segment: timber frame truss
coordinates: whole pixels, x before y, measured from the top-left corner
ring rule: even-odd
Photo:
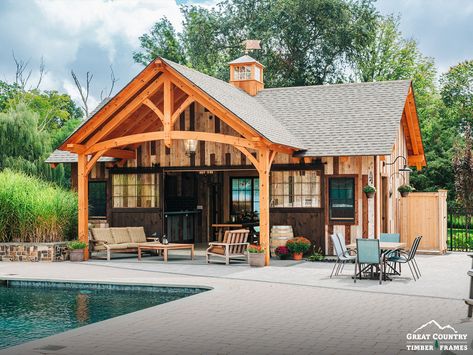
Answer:
[[[278,152],[292,155],[296,149],[272,143],[195,85],[177,72],[163,61],[158,59],[146,67],[136,78],[86,122],[64,142],[60,149],[75,152],[78,156],[78,180],[79,214],[78,219],[79,239],[88,243],[88,176],[93,167],[102,156],[115,157],[124,161],[136,158],[135,147],[144,142],[162,140],[166,147],[170,148],[173,140],[198,140],[232,145],[247,157],[259,173],[260,189],[260,241],[266,252],[266,265],[269,265],[269,175],[274,158]],[[198,102],[241,135],[234,136],[217,133],[174,130],[175,123],[183,111],[194,102]]]

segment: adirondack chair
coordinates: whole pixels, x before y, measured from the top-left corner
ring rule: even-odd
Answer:
[[[247,246],[250,244],[247,241],[250,230],[240,229],[238,230],[230,230],[225,232],[224,237],[222,242],[213,242],[209,243],[209,247],[206,252],[206,262],[211,263],[210,256],[226,259],[225,260],[226,265],[229,265],[231,259],[244,259],[248,260]]]

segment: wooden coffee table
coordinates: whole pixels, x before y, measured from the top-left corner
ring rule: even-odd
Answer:
[[[168,259],[168,251],[171,250],[190,249],[191,253],[191,260],[195,259],[194,258],[194,244],[186,244],[170,243],[166,245],[159,243],[145,243],[147,244],[142,244],[138,245],[138,260],[141,260],[141,254],[142,250],[150,250],[163,251],[164,257],[164,262],[167,263]]]

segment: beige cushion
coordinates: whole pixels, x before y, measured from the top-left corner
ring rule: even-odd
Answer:
[[[124,228],[110,228],[111,234],[112,234],[115,241],[115,243],[119,244],[122,243],[130,243],[131,241],[131,239],[127,229],[126,227]]]
[[[208,251],[211,253],[219,254],[221,255],[225,255],[225,248],[222,246],[212,246]]]
[[[126,243],[126,247],[129,248],[137,248],[139,245],[139,243]]]
[[[115,243],[114,237],[113,236],[109,228],[92,228],[91,230],[93,239],[97,241],[102,241],[108,243],[106,244],[111,244]]]
[[[127,245],[123,243],[118,243],[120,244],[115,244],[107,245],[111,248],[110,249],[114,250],[119,249],[126,249],[127,247]]]
[[[143,243],[147,241],[146,238],[145,232],[143,227],[128,227],[128,232],[133,243]]]

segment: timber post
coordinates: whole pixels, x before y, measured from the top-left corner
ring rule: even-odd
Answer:
[[[271,151],[266,148],[262,148],[258,151],[259,159],[259,165],[258,169],[259,175],[260,203],[260,245],[265,249],[265,266],[270,265],[269,236],[270,232],[269,227],[269,179],[271,164]]]
[[[87,160],[87,154],[78,154],[78,177],[77,181],[78,185],[78,239],[83,242],[87,243],[87,247],[84,251],[84,260],[88,260],[89,256],[88,243],[89,245],[88,234],[88,183]]]

